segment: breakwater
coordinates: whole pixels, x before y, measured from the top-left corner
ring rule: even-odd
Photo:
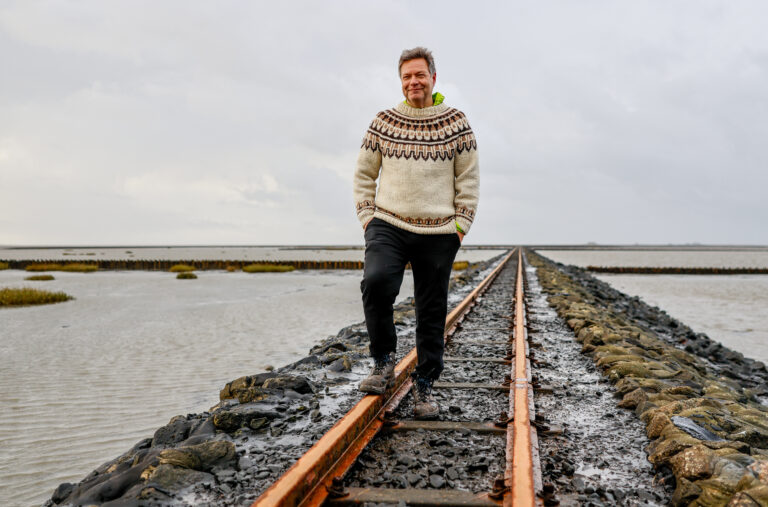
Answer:
[[[197,270],[214,270],[241,269],[245,266],[252,264],[287,265],[292,266],[296,269],[363,269],[363,261],[337,261],[289,260],[282,261],[268,260],[195,260],[181,259],[177,260],[159,259],[150,260],[140,259],[125,259],[123,260],[111,260],[77,261],[78,264],[94,266],[101,270],[133,270],[168,271],[173,265],[182,264],[192,266]],[[36,260],[7,260],[8,268],[24,270],[29,266],[41,264],[62,264],[61,260],[34,259]]]
[[[551,305],[571,328],[585,355],[589,356],[612,384],[620,407],[634,412],[646,426],[646,434],[652,441],[646,448],[648,459],[659,474],[659,480],[673,490],[669,503],[676,506],[768,505],[768,372],[764,363],[744,357],[671,318],[662,311],[622,294],[604,283],[594,279],[581,269],[558,265],[533,254],[530,261],[537,267],[539,279]]]
[[[768,274],[768,268],[738,267],[664,267],[638,266],[590,266],[585,267],[587,271],[598,273],[629,274],[653,274],[668,275],[681,274],[704,275],[737,275]]]

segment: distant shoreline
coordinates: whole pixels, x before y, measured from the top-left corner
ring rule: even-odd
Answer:
[[[638,244],[634,245],[604,244],[524,244],[525,248],[536,250],[615,250],[638,251],[768,251],[768,245],[726,245],[682,244]],[[292,245],[276,244],[274,245],[0,245],[0,250],[16,250],[33,249],[37,250],[60,249],[70,250],[93,249],[146,249],[159,248],[168,249],[191,248],[275,248],[285,250],[360,250],[365,248],[361,245]],[[521,246],[516,244],[474,244],[462,246],[467,249],[506,249]]]

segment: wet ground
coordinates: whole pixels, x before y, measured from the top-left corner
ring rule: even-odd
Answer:
[[[644,448],[650,442],[645,434],[645,426],[631,410],[617,408],[613,387],[596,369],[590,357],[581,354],[581,345],[577,343],[572,332],[548,304],[535,275],[535,269],[529,266],[526,271],[528,286],[527,297],[530,341],[535,344],[534,380],[541,385],[534,397],[537,415],[555,434],[549,435],[540,430],[539,444],[543,481],[554,485],[557,498],[561,505],[667,505],[670,492],[658,484]]]

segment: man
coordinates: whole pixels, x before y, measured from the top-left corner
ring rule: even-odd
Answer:
[[[443,370],[443,337],[447,306],[448,284],[455,256],[474,219],[478,202],[479,176],[477,147],[474,135],[464,114],[444,104],[442,94],[432,92],[436,81],[435,66],[431,51],[418,47],[402,52],[399,63],[399,72],[405,101],[377,114],[365,135],[357,161],[353,189],[358,217],[365,230],[366,247],[363,279],[361,289],[374,366],[372,373],[359,385],[362,392],[382,394],[394,380],[394,356],[397,338],[393,318],[393,304],[400,288],[406,264],[411,263],[415,289],[417,365],[414,374],[414,416],[419,419],[435,419],[440,410],[431,394],[432,385]]]

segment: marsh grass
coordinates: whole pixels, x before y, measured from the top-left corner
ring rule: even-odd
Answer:
[[[0,270],[4,270],[9,269],[9,263],[5,262],[0,262]]]
[[[238,268],[235,266],[229,265],[226,267],[226,271],[229,272],[234,272],[238,271]]]
[[[39,264],[28,264],[25,269],[32,272],[49,271],[80,272],[94,272],[99,269],[97,265],[93,264],[76,263],[60,264],[48,264],[43,263]]]
[[[176,277],[178,279],[196,279],[198,278],[196,274],[192,272],[186,271],[182,272],[179,272]]]
[[[0,307],[7,306],[20,306],[44,304],[63,302],[74,298],[62,292],[51,292],[25,287],[21,288],[6,288],[0,289]]]
[[[190,272],[195,270],[196,269],[192,266],[183,264],[177,264],[172,266],[169,270],[171,272],[179,273],[186,272]]]
[[[265,272],[288,272],[292,271],[296,268],[291,265],[278,265],[258,263],[254,263],[243,267],[243,271],[248,273]]]
[[[469,265],[468,261],[459,261],[453,263],[453,270],[466,270],[469,266]]]
[[[25,280],[34,281],[46,281],[55,280],[54,276],[49,274],[47,275],[34,275],[26,277]]]

